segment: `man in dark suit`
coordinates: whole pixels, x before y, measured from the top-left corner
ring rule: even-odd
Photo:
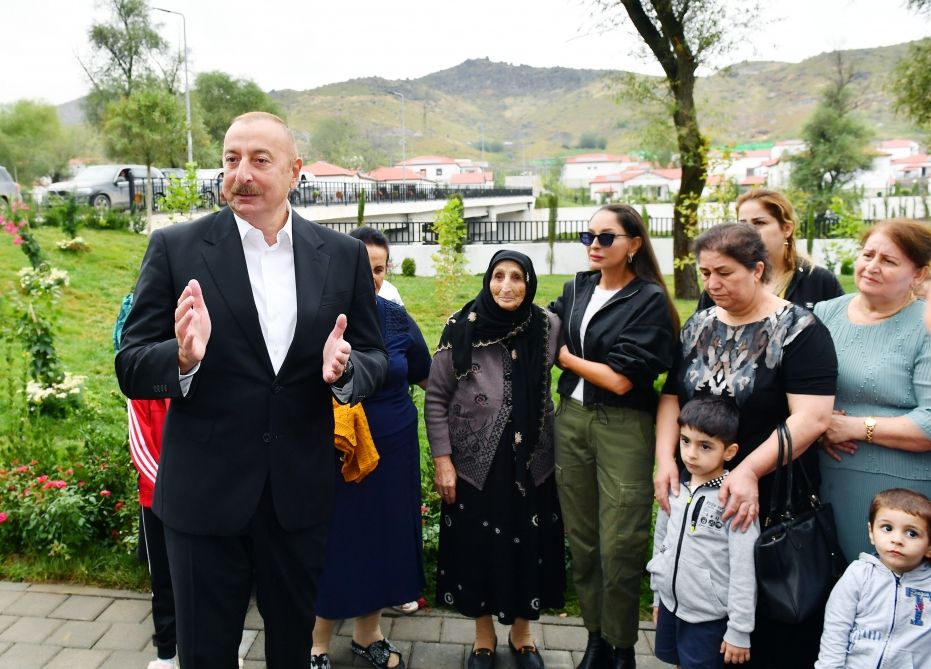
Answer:
[[[253,583],[265,627],[268,669],[309,668],[317,577],[322,566],[327,521],[331,505],[334,456],[332,398],[355,403],[374,392],[384,378],[388,363],[380,336],[369,262],[364,246],[356,240],[307,221],[292,213],[287,198],[302,165],[291,133],[278,117],[255,111],[235,119],[224,139],[224,194],[230,207],[189,223],[153,232],[144,258],[115,366],[121,389],[130,398],[170,398],[153,509],[163,522],[176,601],[179,651],[183,669],[231,669],[237,666],[237,649]]]

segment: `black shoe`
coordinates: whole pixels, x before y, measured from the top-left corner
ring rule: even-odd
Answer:
[[[514,656],[518,669],[544,669],[544,663],[540,654],[535,646],[523,646],[518,650],[514,645],[508,635],[508,645],[511,652]]]
[[[615,647],[613,650],[613,663],[610,665],[612,669],[635,669],[636,664],[634,647],[626,648]]]
[[[583,659],[576,669],[612,669],[612,651],[611,647],[601,636],[600,632],[592,632],[590,630]]]
[[[479,648],[473,650],[470,654],[467,663],[467,669],[493,669],[495,662],[495,650],[487,648]]]
[[[405,664],[402,656],[399,650],[386,639],[382,639],[371,644],[367,647],[362,646],[353,640],[351,643],[351,651],[355,654],[369,662],[376,669],[385,669],[389,667],[390,656],[393,654],[398,656],[398,664],[390,669],[405,669]]]

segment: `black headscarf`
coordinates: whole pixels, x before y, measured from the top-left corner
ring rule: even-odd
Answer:
[[[513,250],[501,250],[494,254],[484,275],[482,289],[474,299],[468,302],[448,320],[441,336],[437,351],[452,348],[453,367],[457,378],[462,379],[472,372],[472,349],[503,343],[511,353],[511,377],[510,400],[512,404],[511,420],[515,433],[521,435],[514,448],[517,483],[519,488],[526,490],[529,486],[529,458],[540,437],[546,401],[549,395],[547,356],[549,322],[543,309],[533,304],[537,286],[537,277],[529,256]],[[523,269],[526,286],[524,300],[517,309],[510,311],[502,308],[496,304],[490,290],[490,284],[495,267],[502,261],[515,261]]]

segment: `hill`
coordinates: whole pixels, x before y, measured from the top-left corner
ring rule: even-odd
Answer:
[[[651,113],[639,100],[629,100],[620,83],[625,74],[617,71],[534,67],[493,62],[486,58],[468,60],[455,67],[412,80],[389,80],[377,77],[361,78],[304,91],[278,90],[269,92],[283,107],[306,155],[313,157],[313,135],[323,120],[330,118],[350,119],[369,144],[394,159],[400,159],[400,110],[398,92],[404,94],[407,155],[432,154],[478,158],[483,138],[486,158],[496,170],[515,170],[533,161],[574,154],[583,134],[603,139],[608,152],[621,153],[639,149]],[[714,144],[773,141],[797,137],[834,68],[834,55],[825,53],[798,63],[760,61],[739,63],[698,80],[697,93],[702,128]],[[887,47],[844,51],[844,57],[856,73],[853,86],[858,104],[857,112],[879,138],[920,137],[919,129],[893,112],[889,84],[895,63],[907,53],[908,43]],[[62,106],[63,116],[74,117],[74,103]]]

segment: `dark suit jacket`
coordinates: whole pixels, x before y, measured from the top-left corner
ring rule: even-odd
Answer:
[[[374,393],[387,371],[387,358],[381,338],[369,261],[363,243],[293,215],[293,239],[298,317],[293,342],[277,376],[268,356],[250,286],[242,243],[232,212],[228,208],[186,224],[154,231],[140,269],[133,307],[125,325],[115,368],[121,389],[130,398],[172,398],[166,423],[153,509],[167,526],[189,534],[230,535],[243,531],[253,515],[268,479],[277,516],[285,530],[299,530],[329,518],[333,484],[334,430],[331,389],[322,379],[322,348],[340,312],[349,317],[345,337],[352,346],[353,367],[352,403]],[[190,278],[199,280],[213,327],[204,358],[186,397],[181,395],[173,317],[177,300]]]

